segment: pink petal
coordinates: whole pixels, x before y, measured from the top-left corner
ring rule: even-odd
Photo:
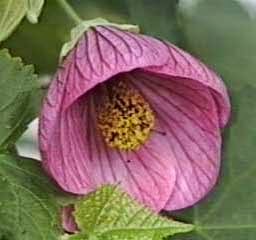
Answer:
[[[188,53],[173,45],[169,43],[166,43],[169,51],[169,60],[167,64],[156,67],[152,67],[146,68],[146,71],[150,73],[158,73],[163,76],[163,75],[181,78],[180,81],[182,83],[184,78],[192,80],[198,82],[211,89],[211,93],[218,108],[218,117],[221,127],[224,127],[228,121],[230,114],[230,103],[226,88],[223,82],[220,77],[216,75],[216,73],[197,59],[192,56]]]
[[[180,209],[192,205],[204,197],[212,188],[216,182],[220,165],[220,157],[221,141],[218,117],[218,110],[216,106],[215,100],[210,91],[207,87],[197,81],[172,77],[166,77],[142,74],[138,70],[132,77],[133,84],[141,91],[157,112],[157,116],[162,129],[166,134],[165,140],[169,143],[168,147],[172,152],[173,157],[169,166],[170,169],[174,168],[176,172],[176,181],[174,189],[165,207],[166,210],[171,210]]]
[[[98,27],[94,30],[89,30],[87,34],[79,41],[78,45],[69,56],[63,64],[67,69],[69,65],[74,65],[74,71],[72,71],[72,76],[70,76],[65,84],[66,90],[69,94],[65,94],[64,103],[64,108],[66,108],[76,100],[80,96],[98,84],[107,80],[118,73],[131,71],[136,68],[142,68],[152,66],[159,66],[168,62],[168,56],[167,47],[162,42],[150,37],[131,33],[118,30],[114,28],[106,27]]]
[[[96,29],[88,31],[79,42],[77,47],[73,49],[60,68],[53,80],[44,103],[41,116],[40,127],[40,147],[43,155],[47,160],[48,145],[56,125],[58,126],[59,115],[81,96],[98,84],[107,80],[118,73],[127,72],[133,69],[137,68],[162,65],[168,61],[168,54],[166,46],[161,42],[148,36],[134,34],[118,30],[114,28],[106,27],[97,27]]]
[[[49,166],[55,166],[50,169],[51,173],[58,177],[57,179],[60,186],[65,190],[73,193],[82,194],[86,194],[91,191],[104,184],[114,184],[118,183],[129,193],[138,200],[159,212],[165,205],[169,197],[173,190],[176,175],[174,169],[170,169],[170,162],[172,154],[168,147],[167,143],[161,134],[157,134],[149,140],[147,144],[135,153],[131,152],[127,153],[117,151],[106,146],[102,137],[96,125],[97,122],[94,102],[101,96],[95,96],[95,92],[91,95],[85,96],[78,101],[70,108],[65,111],[60,120],[60,145],[56,148],[50,151],[49,159],[53,159]],[[58,139],[52,139],[54,143]],[[59,156],[66,156],[63,158],[57,156]]]
[[[168,59],[166,46],[158,40],[148,37],[120,31],[113,28],[99,27],[95,30],[90,30],[67,58],[55,77],[53,81],[43,107],[40,124],[40,147],[43,159],[43,164],[48,172],[64,190],[78,194],[85,194],[93,190],[98,186],[107,183],[119,182],[130,193],[153,208],[159,210],[164,206],[170,195],[175,181],[175,172],[169,171],[167,162],[162,163],[140,157],[144,154],[150,158],[159,152],[144,149],[137,155],[126,156],[115,151],[111,151],[105,148],[99,135],[93,126],[92,113],[88,119],[88,103],[87,92],[96,85],[107,80],[120,72],[126,72],[136,68],[152,66],[166,63]],[[128,163],[124,160],[129,157],[134,160]]]
[[[62,210],[61,218],[62,222],[62,226],[65,231],[70,233],[74,233],[78,231],[78,227],[75,221],[75,219],[73,215],[74,210],[74,206],[72,205],[71,205],[64,207]]]
[[[191,205],[203,197],[212,187],[216,181],[220,163],[220,149],[221,141],[219,128],[225,126],[230,113],[230,105],[226,89],[219,77],[196,59],[174,46],[162,43],[152,38],[121,31],[114,28],[98,27],[88,32],[66,59],[54,79],[44,103],[40,123],[40,147],[43,159],[43,164],[48,172],[64,190],[79,194],[86,194],[102,184],[119,182],[121,186],[140,201],[158,211],[166,205],[165,209],[178,209]],[[129,153],[125,154],[106,147],[95,125],[95,86],[121,73],[130,72],[135,69],[141,69],[135,73],[136,80],[139,75],[142,80],[133,82],[138,86],[155,108],[159,119],[157,127],[168,135],[163,135],[155,132],[153,137],[136,153]],[[148,75],[152,75],[152,79],[148,82]]]
[[[170,169],[170,164],[172,157],[172,152],[168,149],[168,144],[162,134],[155,133],[145,145],[135,152],[123,152],[110,148],[106,146],[100,134],[96,125],[96,117],[94,104],[91,99],[91,104],[90,104],[86,114],[90,117],[90,121],[83,121],[88,123],[87,124],[86,138],[91,144],[88,152],[92,166],[91,176],[94,180],[97,187],[106,183],[119,183],[129,194],[156,211],[160,211],[165,205],[171,193],[172,193],[176,178],[176,174],[174,169]],[[95,96],[94,99],[98,100],[101,96]]]

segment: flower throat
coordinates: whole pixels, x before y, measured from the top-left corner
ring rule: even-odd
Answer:
[[[155,116],[153,111],[150,106],[139,92],[139,91],[131,87],[124,81],[120,81],[114,85],[108,86],[109,95],[104,104],[100,109],[98,113],[98,126],[105,141],[108,146],[110,147],[128,151],[131,150],[137,150],[140,146],[144,144],[149,137],[155,123]]]

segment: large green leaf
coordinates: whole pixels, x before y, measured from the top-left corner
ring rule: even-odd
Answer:
[[[59,222],[59,207],[52,195],[57,195],[57,190],[53,189],[53,184],[43,175],[40,163],[34,160],[15,157],[1,154],[0,157],[0,239],[7,240],[57,240],[61,233]]]
[[[147,240],[160,240],[167,236],[190,231],[194,228],[192,225],[182,223],[162,217],[148,209],[140,205],[116,186],[104,186],[95,192],[87,196],[85,199],[81,200],[75,204],[75,211],[74,216],[82,233],[76,236],[72,236],[72,239],[83,240],[88,238],[91,239],[106,239],[110,240],[114,239],[133,240],[138,240],[142,239]]]
[[[1,114],[0,123],[0,151],[7,150],[9,146],[13,145],[26,128],[28,123],[35,117],[36,113],[34,107],[34,101],[31,101],[32,97],[38,97],[34,95],[38,93],[37,79],[32,66],[24,66],[20,58],[12,58],[9,54],[7,50],[1,50],[0,53],[0,116]],[[38,96],[39,99],[39,93]]]

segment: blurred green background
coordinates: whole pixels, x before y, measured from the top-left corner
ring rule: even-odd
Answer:
[[[228,88],[232,101],[232,116],[229,128],[224,131],[224,142],[222,176],[215,191],[195,207],[177,213],[177,217],[183,220],[193,222],[196,226],[196,231],[188,236],[178,236],[177,239],[210,240],[254,240],[256,233],[256,186],[255,182],[256,170],[256,156],[255,152],[256,136],[256,91],[256,4],[254,0],[156,0],[70,0],[69,2],[76,10],[83,19],[90,19],[96,17],[103,17],[119,23],[129,23],[138,24],[144,33],[168,40],[174,43],[198,57],[215,69],[223,78]],[[13,55],[21,56],[25,62],[35,64],[37,73],[47,78],[56,70],[60,49],[63,43],[69,39],[69,32],[74,25],[54,0],[48,0],[44,9],[38,25],[31,25],[24,20],[15,33],[5,42],[4,46],[10,49]],[[35,146],[37,122],[34,122],[32,126],[20,141],[19,149],[24,154],[39,157]]]

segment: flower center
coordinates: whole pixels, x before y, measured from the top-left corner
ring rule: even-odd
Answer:
[[[100,109],[98,116],[98,126],[102,134],[104,139],[108,146],[122,150],[135,150],[139,148],[148,139],[153,128],[155,123],[155,116],[153,111],[150,106],[139,92],[139,91],[131,87],[124,81],[119,81],[118,83],[109,87],[109,95],[104,104]]]

